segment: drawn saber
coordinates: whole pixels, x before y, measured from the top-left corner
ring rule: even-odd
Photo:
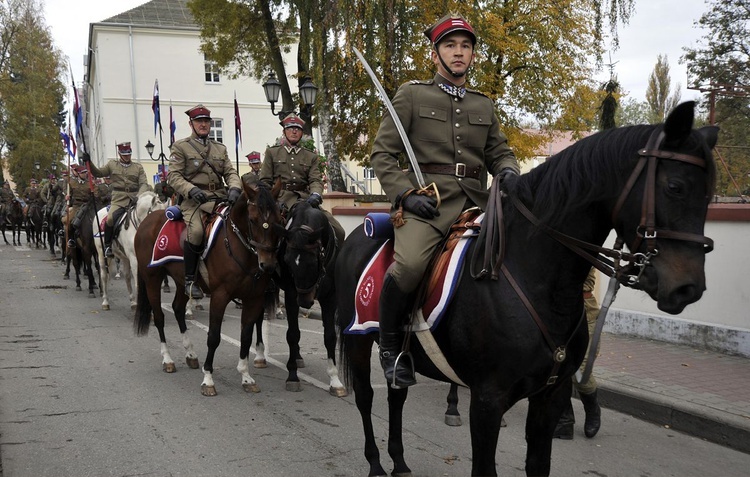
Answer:
[[[402,124],[391,102],[379,80],[361,53],[356,47],[352,47],[354,52],[364,68],[380,95],[382,101],[388,110],[392,119],[401,138],[406,151],[407,156],[414,171],[418,184],[421,189],[426,189],[425,181],[413,150]]]

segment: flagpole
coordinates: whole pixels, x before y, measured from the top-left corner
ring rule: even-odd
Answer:
[[[163,129],[161,123],[160,108],[159,95],[158,82],[158,78],[155,81],[153,97],[152,102],[152,110],[154,114],[154,127],[156,133],[157,125],[158,125],[160,144],[160,152],[159,159],[161,162],[162,168],[160,169],[164,172],[166,155],[165,157],[163,146]]]
[[[234,108],[235,130],[235,145],[236,167],[238,175],[239,173],[239,157],[238,150],[239,144],[241,140],[241,122],[239,113],[239,109],[236,96],[236,91],[234,91]]]

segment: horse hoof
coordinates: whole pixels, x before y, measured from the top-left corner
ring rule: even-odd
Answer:
[[[76,286],[76,291],[82,291],[82,287],[78,286]]]
[[[102,305],[102,310],[108,311],[110,310],[110,306],[108,305]]]
[[[89,294],[89,298],[96,298],[96,294],[95,293],[90,291]]]
[[[304,359],[300,358],[299,358],[295,360],[296,364],[296,365],[298,369],[305,368],[305,363]]]
[[[171,293],[171,291],[170,287],[166,286],[164,287],[163,288],[163,292],[166,293]]]
[[[201,386],[201,393],[203,396],[212,397],[217,395],[216,389],[215,386],[210,386],[203,384]]]
[[[186,362],[187,366],[191,369],[198,369],[199,367],[199,363],[198,358],[196,358],[186,357]]]
[[[177,371],[175,363],[171,362],[173,363],[164,363],[163,366],[163,371],[167,373],[174,373]]]
[[[243,383],[242,386],[245,392],[250,393],[258,393],[260,392],[260,388],[258,384],[256,383],[251,383],[253,384],[247,383]]]
[[[287,381],[286,384],[286,391],[295,392],[301,392],[302,390],[301,383],[298,381]]]
[[[335,387],[331,386],[330,388],[329,386],[329,394],[335,397],[344,397],[348,396],[348,393],[346,389],[342,387]]]
[[[70,276],[66,274],[67,275],[63,275],[63,279],[65,280],[69,280],[70,278]]]
[[[462,421],[460,415],[450,415],[446,414],[445,417],[445,424],[449,426],[456,427],[462,426]]]
[[[256,360],[253,362],[253,366],[256,368],[267,368],[267,361],[264,359],[260,360]]]

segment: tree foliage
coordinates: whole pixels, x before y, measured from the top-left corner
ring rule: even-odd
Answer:
[[[590,110],[575,120],[576,112],[584,112],[584,103],[593,106],[596,88],[591,82],[596,65],[591,64],[590,58],[601,58],[605,37],[609,32],[616,46],[617,24],[628,21],[633,10],[633,0],[567,0],[556,2],[475,0],[471,2],[447,0],[190,0],[189,4],[201,31],[204,52],[221,66],[262,79],[266,65],[271,65],[282,84],[284,110],[299,104],[285,79],[298,73],[309,74],[321,88],[315,111],[329,164],[336,169],[338,154],[366,163],[384,109],[369,79],[353,53],[353,46],[361,50],[391,98],[400,85],[412,79],[430,79],[435,72],[429,56],[431,47],[423,31],[446,13],[455,12],[464,15],[475,29],[478,37],[476,61],[469,73],[469,87],[481,91],[494,101],[501,123],[518,157],[522,159],[534,155],[539,137],[525,136],[519,125],[530,118],[547,127],[562,124],[589,129],[596,113]],[[297,68],[282,63],[280,51],[298,40]]]
[[[735,196],[740,192],[747,194],[750,190],[750,109],[750,6],[747,0],[711,0],[707,2],[709,8],[696,23],[706,32],[695,48],[686,48],[683,59],[687,64],[691,85],[708,93],[709,102],[708,107],[714,109],[714,121],[721,129],[717,151],[726,162],[726,168],[720,161],[717,194]]]
[[[646,101],[648,105],[650,113],[650,123],[654,124],[663,122],[667,115],[680,101],[681,95],[680,90],[681,86],[678,81],[673,93],[670,94],[671,84],[670,69],[667,55],[658,55],[656,63],[652,72],[649,77],[646,93]]]
[[[65,89],[59,79],[65,73],[60,52],[53,46],[51,36],[41,15],[42,8],[37,0],[23,0],[20,5],[19,15],[13,19],[13,24],[4,26],[15,31],[7,46],[7,57],[0,72],[0,93],[4,126],[1,131],[5,146],[7,166],[13,179],[20,187],[25,186],[32,177],[40,179],[55,157],[60,155],[60,142],[59,133],[63,120],[63,100]],[[36,161],[40,166],[40,171],[34,170]]]

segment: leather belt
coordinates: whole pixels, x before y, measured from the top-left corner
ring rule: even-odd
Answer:
[[[125,192],[129,193],[130,192],[134,192],[138,191],[139,187],[132,187],[134,188],[128,187],[123,188],[121,187],[116,187],[111,190],[118,192]]]
[[[214,192],[219,191],[223,191],[224,189],[223,185],[219,185],[218,188],[216,183],[212,183],[208,184],[193,184],[202,190],[207,191]]]
[[[283,189],[289,191],[306,191],[308,188],[307,184],[299,183],[291,183],[287,182],[283,184]]]
[[[420,164],[421,171],[425,173],[436,174],[451,175],[460,178],[466,178],[479,179],[482,168],[481,166],[471,167],[466,166],[464,163],[457,163],[453,165],[425,164]]]

